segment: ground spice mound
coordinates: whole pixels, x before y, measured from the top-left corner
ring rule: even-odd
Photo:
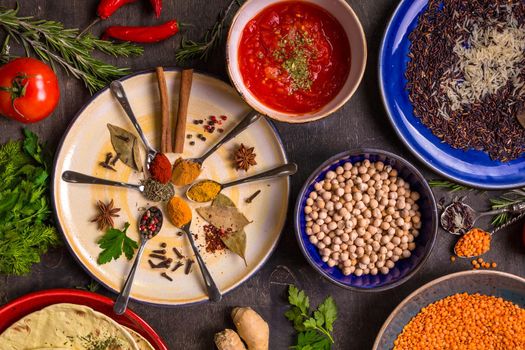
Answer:
[[[428,7],[419,17],[417,26],[409,36],[411,43],[406,75],[409,98],[414,108],[414,114],[438,137],[455,148],[484,150],[491,158],[506,162],[522,156],[525,151],[525,128],[521,127],[515,116],[525,108],[525,56],[522,51],[525,46],[525,2],[518,0],[429,0]]]
[[[451,349],[496,350],[525,349],[525,310],[514,304],[501,298],[477,294],[471,294],[464,293],[450,296],[427,306],[406,325],[394,343],[394,350],[436,350]]]

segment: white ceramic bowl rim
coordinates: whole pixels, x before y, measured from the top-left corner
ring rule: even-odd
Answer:
[[[302,0],[322,7],[336,18],[344,29],[349,41],[351,52],[351,66],[346,82],[334,99],[317,111],[300,115],[285,113],[270,108],[261,103],[244,85],[238,62],[238,45],[246,24],[265,8],[283,0],[247,0],[241,7],[233,19],[228,35],[226,47],[226,57],[228,74],[232,83],[245,101],[257,111],[274,119],[291,123],[303,123],[321,119],[337,111],[351,98],[359,86],[365,71],[367,59],[367,48],[366,39],[363,28],[355,12],[345,0]]]

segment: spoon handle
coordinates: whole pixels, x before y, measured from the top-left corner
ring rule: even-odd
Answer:
[[[157,153],[153,147],[152,147],[147,139],[144,134],[139,123],[135,116],[128,99],[126,95],[125,91],[122,85],[119,81],[113,81],[110,85],[110,89],[113,95],[121,105],[128,117],[134,126],[142,141],[149,152]]]
[[[143,238],[142,241],[131,269],[122,289],[116,300],[113,308],[114,312],[118,315],[122,315],[126,311],[129,299],[129,297],[133,282],[135,274],[144,251],[144,249],[148,240]]]
[[[226,135],[213,146],[202,156],[199,159],[201,163],[225,143],[226,143],[235,137],[243,131],[249,126],[254,123],[262,117],[260,113],[252,109],[243,119],[239,124],[238,124]]]
[[[189,241],[198,263],[206,286],[209,299],[214,302],[218,302],[222,299],[222,295],[206,265],[200,254],[200,253],[194,241],[191,233],[189,229],[189,225],[182,228],[188,238]]]
[[[521,202],[521,203],[514,204],[510,206],[480,213],[479,212],[478,217],[480,217],[490,215],[495,215],[508,212],[513,213],[519,213],[523,211],[525,211],[525,202]]]
[[[524,218],[525,216],[525,212],[522,212],[522,213],[514,217],[505,223],[493,229],[490,233],[491,235],[511,225]]]
[[[66,182],[73,183],[84,184],[107,185],[111,186],[122,187],[136,190],[141,191],[141,185],[132,184],[104,179],[91,176],[77,172],[73,171],[64,171],[62,174],[62,180]]]
[[[258,174],[248,177],[233,181],[222,185],[222,189],[242,184],[271,178],[280,177],[294,175],[297,171],[297,165],[294,163],[289,163]]]

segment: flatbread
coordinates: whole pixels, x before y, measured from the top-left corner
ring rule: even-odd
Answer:
[[[62,303],[53,305],[28,315],[16,322],[0,335],[0,350],[24,350],[47,349],[90,350],[101,344],[108,344],[105,348],[109,350],[141,350],[136,344],[132,337],[125,329],[112,319],[88,307],[79,305]]]
[[[143,336],[131,329],[125,326],[123,326],[131,335],[140,350],[155,350],[155,349]]]

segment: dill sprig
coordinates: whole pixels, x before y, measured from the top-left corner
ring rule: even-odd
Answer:
[[[471,188],[450,181],[444,180],[430,180],[428,182],[431,188],[432,187],[437,188],[441,188],[451,192],[455,192],[467,190],[470,190]]]
[[[201,41],[195,41],[184,38],[182,38],[181,46],[175,54],[176,60],[181,63],[196,58],[206,61],[213,50],[220,45],[224,38],[223,35],[224,30],[227,25],[227,22],[230,17],[230,13],[235,5],[241,6],[242,2],[241,0],[231,0],[227,8],[219,14],[216,22],[206,33]]]
[[[520,189],[516,189],[506,193],[499,197],[491,199],[490,201],[493,209],[499,209],[508,207],[515,204],[520,203],[525,201],[525,187]],[[499,226],[508,222],[512,217],[507,213],[502,213],[494,217],[491,222],[493,226]]]
[[[121,68],[104,62],[92,56],[92,52],[96,50],[112,56],[135,56],[143,53],[143,48],[127,42],[115,43],[99,39],[90,34],[78,38],[78,29],[67,29],[61,22],[34,19],[30,16],[23,17],[18,15],[18,9],[0,9],[0,25],[11,39],[24,47],[25,51],[28,56],[33,53],[44,61],[48,62],[54,67],[58,64],[69,74],[78,79],[82,80],[92,94],[114,80],[130,73],[129,68]],[[0,59],[5,59],[7,56],[3,50]]]

